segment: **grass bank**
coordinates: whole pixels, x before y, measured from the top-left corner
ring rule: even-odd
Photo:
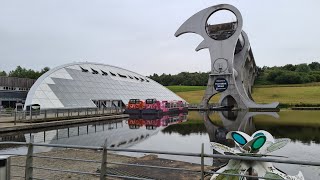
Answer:
[[[266,86],[262,86],[254,87],[252,96],[257,103],[269,103],[279,101],[282,107],[305,106],[320,106],[320,85],[316,85],[314,84],[307,84],[304,86],[296,85],[298,86],[269,86],[271,85]],[[190,103],[199,103],[201,100],[205,90],[205,86],[197,86],[193,88],[192,86],[168,86],[168,88]],[[217,96],[212,97],[211,102],[217,102],[219,98],[218,94]]]
[[[205,90],[206,88],[206,86],[167,86],[167,88],[174,92],[185,92],[194,91]]]
[[[278,119],[271,116],[265,115],[258,115],[254,116],[253,121],[254,119],[254,124],[259,127],[276,126],[276,127],[280,126],[284,126],[289,127],[289,126],[310,127],[320,127],[320,112],[318,111],[297,111],[287,110],[283,110],[279,112],[278,111],[279,117]],[[203,116],[198,112],[193,111],[188,113],[188,121],[180,124],[199,124],[203,123]],[[223,122],[222,122],[218,112],[215,112],[209,115],[209,116],[212,122],[217,125],[223,125]]]

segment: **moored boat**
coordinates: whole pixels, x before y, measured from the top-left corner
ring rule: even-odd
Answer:
[[[126,106],[125,113],[130,114],[140,114],[141,112],[145,107],[145,102],[143,100],[137,99],[130,99],[128,105]]]

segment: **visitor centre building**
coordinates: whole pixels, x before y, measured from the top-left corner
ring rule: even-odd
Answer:
[[[151,98],[154,98],[158,100],[184,100],[168,89],[160,84],[146,77],[134,72],[121,68],[104,64],[84,62],[78,62],[59,66],[50,70],[41,76],[33,85],[28,93],[25,103],[25,107],[36,104],[42,109],[80,108],[109,107],[114,99],[115,100],[122,101],[122,104],[128,104],[129,99],[139,99],[143,100]]]

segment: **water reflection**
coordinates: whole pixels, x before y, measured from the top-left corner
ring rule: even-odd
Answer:
[[[130,116],[130,118],[121,120],[100,122],[76,125],[54,129],[50,128],[33,131],[22,132],[13,134],[0,134],[0,141],[9,141],[30,142],[31,136],[34,136],[34,142],[39,143],[62,144],[92,146],[102,146],[107,138],[107,146],[112,147],[127,148],[146,140],[157,133],[164,128],[173,124],[178,124],[187,120],[187,114],[181,113],[181,114],[161,116]],[[19,148],[19,146],[3,145],[0,148],[1,152],[15,148]],[[36,151],[43,151],[50,150],[50,148],[44,148]],[[21,154],[25,151],[24,147],[21,146]]]
[[[279,118],[279,115],[275,112],[258,112],[238,111],[220,111],[216,112],[199,112],[203,118],[205,126],[211,142],[217,142],[223,144],[227,144],[226,135],[229,131],[241,131],[246,133],[250,135],[256,131],[257,130],[253,122],[253,117],[257,115],[267,115],[272,116],[275,118]],[[210,115],[214,114],[212,113],[218,113],[219,116],[221,120],[222,124],[216,124],[210,119]]]
[[[138,129],[144,126],[146,129],[151,130],[158,129],[156,128],[163,127],[161,128],[166,127],[170,125],[181,123],[186,121],[187,119],[187,114],[185,113],[181,113],[177,115],[166,115],[162,116],[152,115],[130,115],[128,122],[130,130],[131,129]]]

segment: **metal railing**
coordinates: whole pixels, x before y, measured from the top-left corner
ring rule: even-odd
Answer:
[[[33,112],[27,111],[12,111],[11,113],[7,113],[4,117],[0,112],[0,122],[11,122],[15,124],[18,122],[30,122],[47,121],[51,120],[70,119],[75,118],[86,117],[102,115],[107,115],[123,113],[124,111],[123,107],[106,107],[102,108],[81,108],[59,109],[52,109],[32,111]]]
[[[239,156],[231,155],[209,154],[204,154],[204,145],[202,144],[200,153],[172,152],[162,151],[130,149],[114,148],[107,148],[107,140],[102,147],[92,146],[65,145],[59,144],[49,144],[33,143],[33,136],[31,139],[31,143],[17,142],[0,142],[0,145],[26,145],[28,149],[26,156],[25,165],[11,164],[8,167],[15,167],[24,168],[25,172],[25,176],[24,177],[12,174],[11,171],[11,177],[18,177],[28,179],[43,179],[45,178],[35,177],[33,173],[35,169],[55,172],[99,176],[101,180],[107,177],[112,177],[141,180],[150,179],[155,179],[153,178],[138,176],[131,176],[124,173],[109,173],[108,170],[110,165],[118,165],[130,167],[159,169],[164,170],[186,172],[200,175],[201,179],[203,180],[206,175],[218,174],[222,174],[226,176],[231,176],[276,180],[279,179],[272,178],[260,177],[252,175],[246,175],[227,173],[219,173],[215,171],[205,171],[204,158],[209,158],[230,159],[246,161],[254,161],[269,162],[289,164],[316,166],[320,166],[320,162],[300,161],[287,159],[277,158],[253,157]],[[181,168],[168,167],[164,166],[148,165],[129,163],[117,162],[109,160],[107,155],[109,151],[114,152],[127,152],[142,153],[153,154],[174,155],[179,156],[200,157],[200,170]],[[47,156],[34,154],[34,147],[36,146],[45,147],[62,148],[81,149],[99,151],[101,152],[101,160],[94,160],[79,158],[68,158],[52,156]],[[77,170],[71,170],[39,166],[35,166],[32,161],[36,158],[55,160],[60,160],[91,163],[100,163],[100,172],[92,172]],[[10,158],[8,162],[12,162]]]

